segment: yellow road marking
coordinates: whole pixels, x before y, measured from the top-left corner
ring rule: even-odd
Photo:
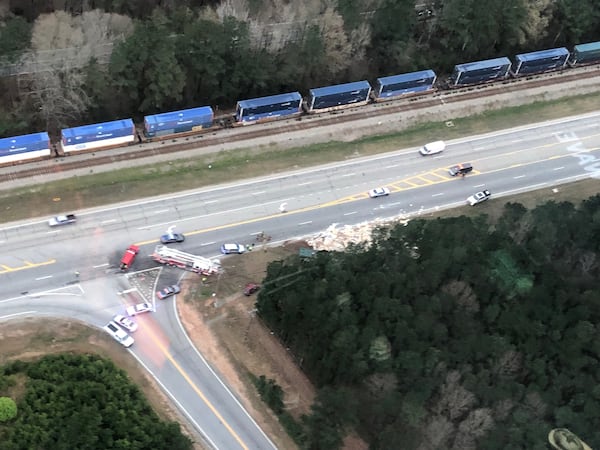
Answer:
[[[199,388],[195,385],[187,373],[186,373],[172,356],[162,342],[158,339],[152,331],[147,334],[149,334],[154,343],[160,348],[166,357],[181,375],[204,402],[206,405],[217,418],[225,427],[243,449],[248,450],[248,448],[242,440],[229,424],[225,420],[216,408],[212,404]]]
[[[360,200],[368,198],[367,193],[355,194],[335,200],[317,205],[310,206],[291,211],[284,213],[287,215],[292,215],[307,212]],[[201,234],[212,231],[221,230],[247,224],[256,223],[275,218],[280,216],[280,214],[273,214],[257,218],[245,220],[233,223],[216,226],[190,232],[185,234],[193,235]],[[546,158],[533,161],[526,163],[522,163],[502,168],[486,171],[487,174],[503,171],[519,167],[535,164],[553,159],[568,158],[573,158],[573,154],[569,153],[562,155],[556,155]],[[425,187],[425,185],[420,185],[407,181],[416,177],[409,177],[409,178],[391,183],[387,185],[393,187],[392,192],[398,192],[418,188]],[[425,173],[421,176],[432,175],[439,177],[439,181],[430,181],[427,186],[461,179],[461,177],[441,176],[436,172],[441,172],[447,174],[448,168],[438,168]],[[134,244],[140,246],[159,242],[155,239],[144,241]],[[474,169],[468,176],[470,177],[480,175],[483,173]],[[541,146],[543,147],[551,147],[554,144]],[[591,149],[585,153],[589,153],[593,150],[600,150],[598,149]],[[403,184],[408,185],[405,187],[399,187]],[[504,155],[493,156],[498,158]],[[533,149],[526,149],[525,151],[530,151]],[[472,160],[476,162],[480,160]]]
[[[34,263],[27,261],[23,261],[25,265],[18,267],[11,267],[0,263],[0,265],[4,270],[0,270],[0,274],[9,273],[33,268],[52,264],[56,263],[56,259],[52,259],[47,261],[39,263]]]

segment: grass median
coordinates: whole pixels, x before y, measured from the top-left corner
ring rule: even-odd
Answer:
[[[283,150],[273,146],[257,149],[241,149],[217,153],[193,159],[181,159],[159,164],[137,166],[109,172],[78,176],[45,184],[0,191],[0,211],[3,211],[2,222],[54,215],[61,212],[75,211],[92,207],[202,187],[220,183],[318,165],[329,162],[348,160],[358,156],[362,157],[420,145],[424,142],[438,139],[442,136],[446,140],[500,130],[520,125],[595,111],[600,100],[600,93],[566,98],[549,102],[541,102],[489,112],[469,117],[453,119],[450,125],[446,122],[425,123],[397,133],[367,137],[351,142],[331,142]]]

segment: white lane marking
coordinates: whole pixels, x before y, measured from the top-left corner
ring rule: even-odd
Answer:
[[[349,177],[357,175],[354,173],[347,173],[349,174],[344,174],[340,176],[342,177]]]
[[[52,278],[52,275],[48,275],[48,276],[39,277],[34,280],[38,281],[47,279]]]
[[[47,231],[47,234],[55,234],[60,233],[61,230],[50,230],[52,231]]]
[[[509,142],[513,143],[519,143],[523,141],[522,139],[514,139]]]
[[[16,313],[3,316],[0,316],[0,319],[5,319],[22,315],[33,314],[37,312],[35,311],[26,311],[24,312]]]
[[[260,191],[252,193],[252,195],[260,195],[266,193],[266,191]]]
[[[435,197],[440,196],[445,194],[441,193],[438,193],[436,194],[432,194],[432,197]]]
[[[186,338],[190,346],[208,370],[212,373],[214,377],[231,397],[238,406],[246,415],[249,420],[254,424],[256,428],[270,445],[273,450],[277,450],[277,448],[252,417],[227,386],[216,373],[198,350],[188,335],[180,320],[180,315],[177,310],[177,302],[173,301],[171,304],[173,305],[174,316],[176,319],[181,332]]]
[[[526,176],[524,175],[519,175],[521,176],[516,176],[512,178],[514,179],[518,179],[523,178]]]
[[[0,244],[2,244],[6,242],[7,241],[2,240],[1,242],[0,240]]]
[[[202,243],[199,245],[204,246],[211,245],[217,243],[213,241],[213,242]]]
[[[112,223],[118,221],[115,219],[107,219],[109,220],[105,220],[99,223],[104,224]]]
[[[392,165],[386,165],[386,169],[389,168],[394,168],[399,166],[399,164],[394,164]]]
[[[218,202],[218,200],[209,200],[211,201],[206,201],[203,203],[208,204],[213,204]]]
[[[109,263],[106,263],[102,264],[93,266],[93,268],[99,268],[104,267],[109,265]]]
[[[564,169],[564,165],[563,167],[559,167],[552,169],[555,171]]]
[[[191,220],[200,219],[205,219],[209,217],[231,213],[241,211],[255,207],[255,205],[250,206],[243,206],[243,207],[226,210],[208,214],[203,214],[201,215],[188,217],[179,219],[178,223]],[[174,221],[169,221],[167,222],[157,223],[136,228],[139,230],[148,230],[154,227],[162,226],[167,225],[172,223]],[[274,204],[280,204],[282,200],[261,203],[261,206],[266,206]],[[290,199],[282,199],[285,200],[292,200]]]
[[[306,186],[312,184],[312,182],[304,182],[306,183],[301,183],[297,185],[299,186]]]
[[[488,147],[475,147],[473,150],[477,151],[484,150]]]
[[[154,211],[154,214],[159,214],[164,213],[169,211],[169,209],[164,209],[160,210]]]
[[[302,222],[297,225],[305,225],[310,224],[313,222],[311,221],[305,221],[307,222]]]
[[[387,206],[396,206],[401,204],[401,202],[397,202],[393,203],[391,203]]]
[[[352,211],[354,212],[345,213],[342,215],[347,216],[352,215],[357,213],[357,211]]]
[[[143,361],[130,349],[127,349],[154,379],[162,388],[183,413],[185,414],[188,420],[192,423],[202,436],[206,440],[208,444],[214,448],[218,448],[216,444],[211,440],[209,436],[200,425],[193,417],[183,406],[179,401],[161,381]]]
[[[473,186],[475,188],[477,188],[485,186],[485,184],[482,184]]]

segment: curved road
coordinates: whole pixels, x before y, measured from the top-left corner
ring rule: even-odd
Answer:
[[[146,300],[154,302],[155,312],[137,317],[141,327],[134,335],[136,342],[129,350],[154,377],[212,447],[222,449],[270,449],[274,446],[193,346],[183,330],[173,301],[155,302],[151,289],[144,290],[138,282],[141,278],[155,286],[157,274],[162,274],[160,283],[173,282],[185,273],[171,269],[160,271],[148,256],[167,227],[175,225],[188,239],[177,247],[202,256],[216,256],[222,242],[253,243],[255,234],[264,231],[276,241],[308,235],[322,230],[333,224],[351,224],[378,218],[390,218],[463,205],[468,196],[487,187],[492,193],[492,198],[538,188],[552,189],[556,185],[587,177],[600,177],[600,113],[581,116],[450,142],[443,154],[425,158],[413,149],[306,170],[80,212],[76,224],[49,230],[45,219],[7,225],[0,229],[0,242],[4,249],[0,257],[0,276],[4,298],[0,300],[0,319],[8,320],[28,315],[64,316],[79,319],[100,328],[115,314],[123,312],[124,305]],[[129,275],[125,276],[116,269],[123,250],[134,241],[143,247]],[[447,167],[461,162],[471,162],[476,170],[464,179],[449,177]],[[389,197],[369,199],[365,191],[380,185],[388,186],[393,191]]]

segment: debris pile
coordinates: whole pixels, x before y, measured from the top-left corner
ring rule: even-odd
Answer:
[[[371,243],[372,233],[376,228],[383,227],[388,227],[399,223],[405,225],[408,223],[408,219],[403,218],[399,220],[395,219],[391,220],[377,219],[370,222],[365,222],[353,225],[345,225],[340,227],[335,223],[329,226],[325,231],[321,232],[314,236],[307,239],[307,243],[314,249],[318,251],[344,251],[349,244],[358,244],[362,243],[367,244]]]

